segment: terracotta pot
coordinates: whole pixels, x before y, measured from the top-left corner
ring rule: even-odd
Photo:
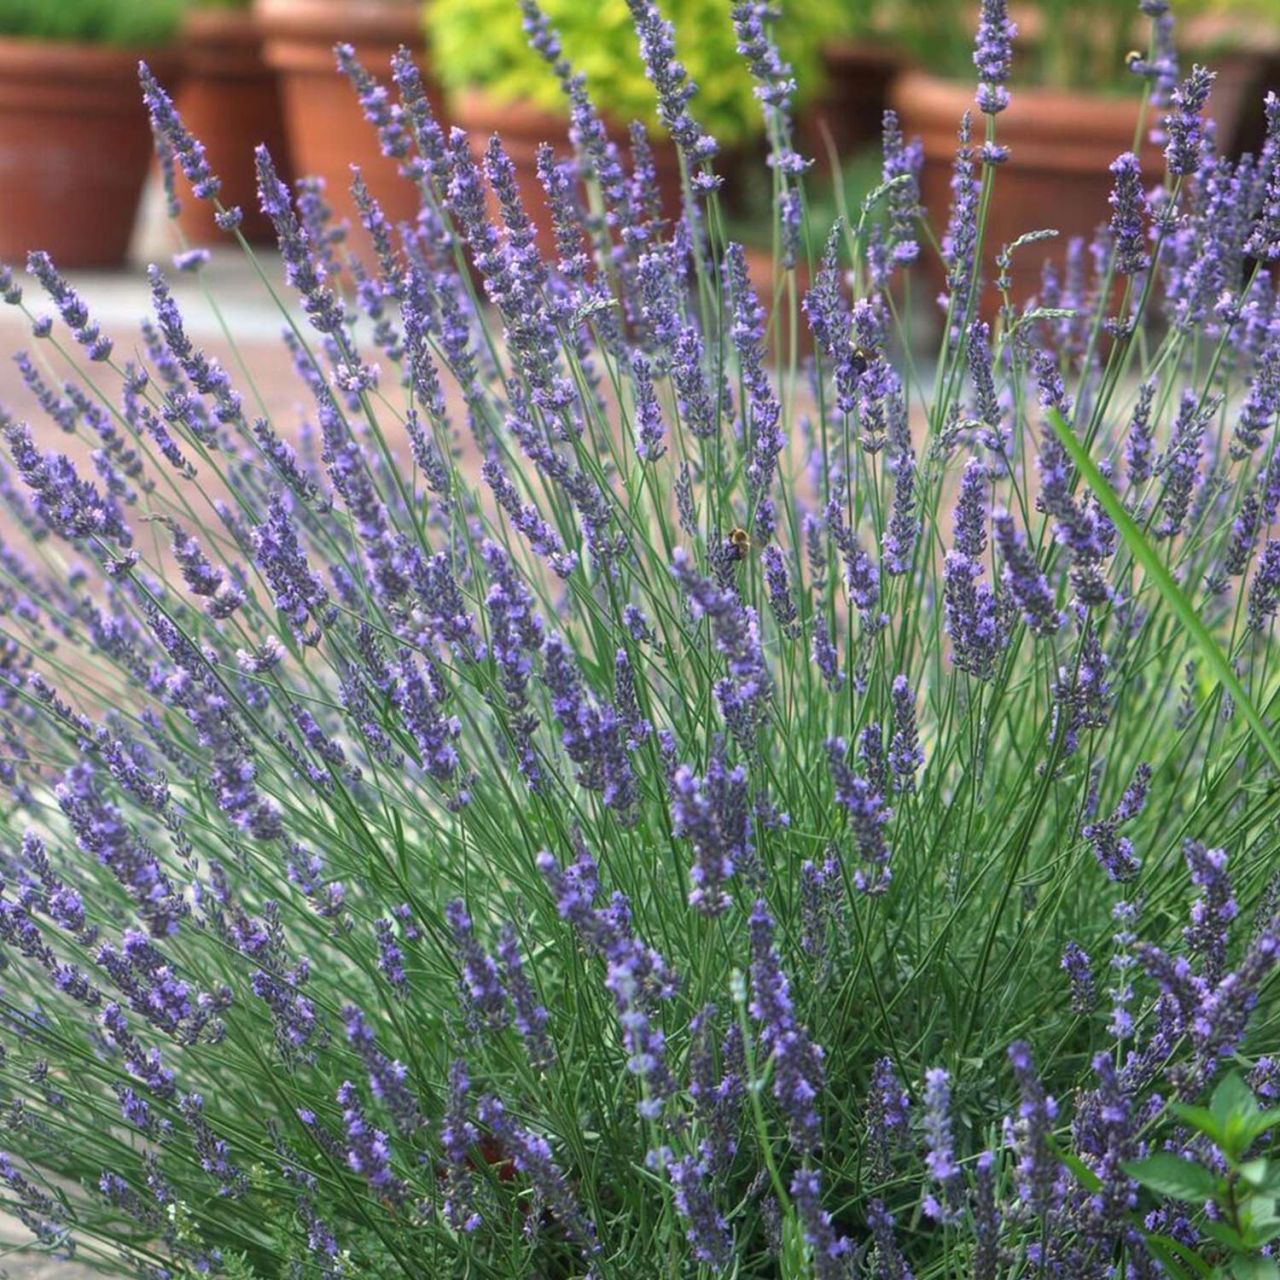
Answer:
[[[827,89],[802,120],[802,133],[808,152],[818,159],[820,168],[826,168],[828,137],[838,155],[844,155],[881,138],[884,112],[888,105],[890,85],[900,66],[899,58],[885,45],[853,39],[840,39],[825,46],[822,56],[828,80]]]
[[[1258,56],[1259,69],[1251,92],[1246,95],[1240,125],[1235,138],[1233,150],[1237,153],[1250,152],[1255,155],[1259,155],[1265,140],[1266,126],[1264,99],[1266,90],[1280,85],[1280,48],[1273,46]]]
[[[175,63],[166,52],[0,38],[0,258],[7,261],[22,261],[29,249],[45,249],[62,268],[119,266],[126,257],[152,153],[150,130],[137,79],[138,60],[144,57],[161,78],[172,78]]]
[[[1014,257],[1013,296],[1020,303],[1036,292],[1044,259],[1062,260],[1071,237],[1091,237],[1099,225],[1109,219],[1110,164],[1119,154],[1132,149],[1138,122],[1137,100],[1020,87],[1013,92],[1010,107],[997,118],[997,137],[1012,153],[996,176],[995,195],[989,211],[984,247],[983,275],[989,286],[996,275],[994,259],[1004,245],[1031,230],[1054,228],[1060,233],[1055,241],[1023,247]],[[974,110],[975,142],[981,144],[984,119],[973,106],[974,85],[942,79],[914,70],[900,76],[891,95],[906,137],[920,136],[925,149],[921,183],[923,203],[939,236],[946,223],[951,197],[950,182],[960,120],[966,110]],[[1141,156],[1144,178],[1153,185],[1164,171],[1161,150],[1144,140]],[[980,306],[985,317],[994,314],[1000,300],[988,286]],[[940,287],[945,273],[935,254],[927,254],[924,261]]]
[[[480,163],[492,134],[498,134],[515,168],[518,188],[526,212],[537,229],[537,244],[544,257],[555,259],[555,243],[544,193],[536,171],[536,152],[541,143],[550,142],[559,158],[572,155],[567,119],[525,102],[501,103],[479,89],[464,90],[452,103],[452,120],[467,132],[472,155]],[[679,216],[681,205],[680,175],[676,147],[667,139],[654,139],[652,144],[660,198],[664,216],[670,220]],[[631,163],[626,130],[606,121],[610,137],[623,151],[624,164]],[[496,200],[490,203],[496,211]]]
[[[269,220],[260,212],[256,190],[253,153],[255,145],[265,142],[286,181],[290,172],[278,78],[263,60],[261,32],[254,14],[242,10],[196,9],[185,15],[182,31],[183,74],[176,105],[188,129],[203,143],[213,170],[223,182],[219,200],[226,206],[239,206],[244,212],[243,232],[250,241],[269,241],[274,238]],[[177,186],[182,204],[179,225],[188,239],[196,244],[221,242],[225,236],[215,228],[211,204],[194,198],[180,173]]]
[[[1268,90],[1280,87],[1280,23],[1255,17],[1222,12],[1196,15],[1179,24],[1178,42],[1186,63],[1194,61],[1212,68],[1217,73],[1207,109],[1218,126],[1218,142],[1223,153],[1233,157],[1245,151],[1259,152],[1265,132],[1264,98]]]
[[[414,218],[419,209],[415,187],[399,176],[397,163],[382,156],[376,132],[365,120],[352,85],[336,69],[333,49],[340,41],[352,44],[366,70],[386,82],[391,58],[404,45],[421,60],[425,45],[419,0],[256,0],[256,12],[261,26],[265,61],[279,74],[291,157],[297,174],[325,179],[328,200],[337,216],[352,220],[351,245],[357,252],[372,256],[349,195],[350,165],[358,165],[370,191],[393,223]],[[433,109],[441,119],[439,100],[430,77],[423,75]]]

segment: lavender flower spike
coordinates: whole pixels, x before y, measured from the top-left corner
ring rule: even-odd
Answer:
[[[704,162],[710,161],[719,150],[715,139],[704,133],[690,114],[687,105],[696,92],[696,86],[688,80],[686,71],[675,55],[674,30],[671,23],[663,19],[654,0],[627,0],[638,35],[644,68],[657,93],[659,118],[668,130],[694,173],[695,189],[714,189],[720,182],[708,171],[703,171]]]
[[[1198,165],[1200,146],[1204,131],[1202,115],[1215,75],[1203,67],[1195,65],[1190,75],[1173,92],[1170,114],[1165,117],[1164,124],[1169,138],[1165,152],[1168,171],[1173,176],[1184,176],[1194,173]]]
[[[976,99],[979,110],[988,115],[998,114],[1008,106],[1009,94],[1005,86],[1009,78],[1012,60],[1012,44],[1017,28],[1008,15],[1007,0],[982,0],[981,11],[973,58],[980,82]]]
[[[918,740],[914,695],[906,676],[899,673],[894,679],[892,686],[892,697],[894,716],[894,731],[889,750],[889,764],[894,776],[896,789],[902,792],[913,792],[916,787],[916,773],[926,758]]]
[[[1130,151],[1118,157],[1109,168],[1115,181],[1109,199],[1112,210],[1111,229],[1115,255],[1115,270],[1122,275],[1138,275],[1150,266],[1150,255],[1146,252],[1144,219],[1147,209],[1147,200],[1142,188],[1141,169],[1138,157]]]
[[[157,147],[174,159],[191,185],[196,198],[200,200],[214,200],[221,189],[220,179],[212,172],[203,146],[184,126],[169,95],[160,85],[145,62],[139,62],[139,78]]]

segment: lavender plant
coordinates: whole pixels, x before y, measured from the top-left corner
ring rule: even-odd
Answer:
[[[985,3],[977,55],[981,125],[961,125],[952,220],[943,235],[920,221],[916,147],[887,119],[885,182],[815,256],[789,108],[792,86],[763,4],[742,0],[732,16],[771,139],[777,267],[763,290],[723,231],[713,141],[652,0],[630,0],[640,49],[683,163],[684,215],[664,224],[641,143],[628,173],[532,0],[528,34],[571,91],[577,160],[540,159],[556,259],[544,259],[500,138],[477,164],[465,137],[435,122],[408,54],[395,58],[390,89],[338,50],[384,148],[422,197],[418,219],[393,228],[357,176],[353,189],[377,262],[346,260],[316,183],[288,190],[263,150],[256,167],[294,301],[280,299],[284,349],[310,410],[300,434],[267,417],[253,386],[195,345],[160,267],[140,343],[115,345],[46,255],[27,264],[57,321],[5,270],[0,293],[30,320],[35,344],[17,363],[47,422],[3,418],[2,701],[3,1200],[43,1251],[134,1276],[1038,1278],[1275,1275],[1266,1195],[1253,1196],[1246,1233],[1233,1191],[1275,1147],[1271,1120],[1215,1153],[1187,1122],[1223,1076],[1274,1100],[1280,905],[1274,625],[1280,594],[1279,398],[1280,100],[1261,156],[1224,158],[1200,118],[1211,78],[1197,68],[1170,99],[1167,173],[1117,159],[1114,211],[1073,287],[1022,307],[977,273],[986,212],[999,195],[1010,42],[1002,0]],[[146,68],[141,81],[162,158],[238,234],[203,152]],[[947,274],[935,354],[925,357],[911,278],[938,251]],[[1212,1195],[1174,1197],[1154,1174],[1166,1154],[1203,1170]],[[59,452],[56,429],[90,444],[89,465]]]

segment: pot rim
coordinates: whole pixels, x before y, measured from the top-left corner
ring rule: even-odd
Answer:
[[[324,45],[330,55],[334,44],[343,41],[353,44],[359,50],[361,44],[396,47],[403,44],[417,51],[425,48],[425,33],[417,0],[395,0],[391,3],[353,8],[346,0],[275,0],[274,4],[258,2],[255,16],[264,41],[282,47]]]
[[[0,79],[11,81],[30,81],[45,85],[53,78],[67,77],[67,82],[61,89],[72,97],[81,86],[98,88],[112,81],[129,82],[137,89],[137,66],[144,60],[159,78],[172,77],[180,66],[180,54],[174,46],[119,46],[70,41],[59,41],[0,35]]]
[[[1031,86],[1013,89],[1011,108],[1000,116],[996,135],[1005,142],[1031,141],[1043,146],[1061,145],[1093,153],[1109,150],[1111,158],[1132,148],[1140,100]],[[947,147],[954,151],[956,133],[964,110],[970,110],[975,122],[975,139],[981,140],[981,118],[974,102],[976,85],[968,81],[952,80],[913,68],[902,73],[891,88],[891,105],[898,112],[905,134],[923,133],[927,145],[945,135]],[[1139,153],[1143,159],[1158,154],[1161,149],[1143,139]]]

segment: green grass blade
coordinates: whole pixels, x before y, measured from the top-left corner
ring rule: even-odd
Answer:
[[[1280,749],[1234,672],[1228,659],[1201,620],[1197,612],[1121,502],[1120,498],[1057,410],[1049,408],[1048,418],[1058,438],[1112,520],[1129,550],[1153,582],[1166,603],[1192,636],[1208,664],[1246,719],[1276,770],[1280,773]]]

